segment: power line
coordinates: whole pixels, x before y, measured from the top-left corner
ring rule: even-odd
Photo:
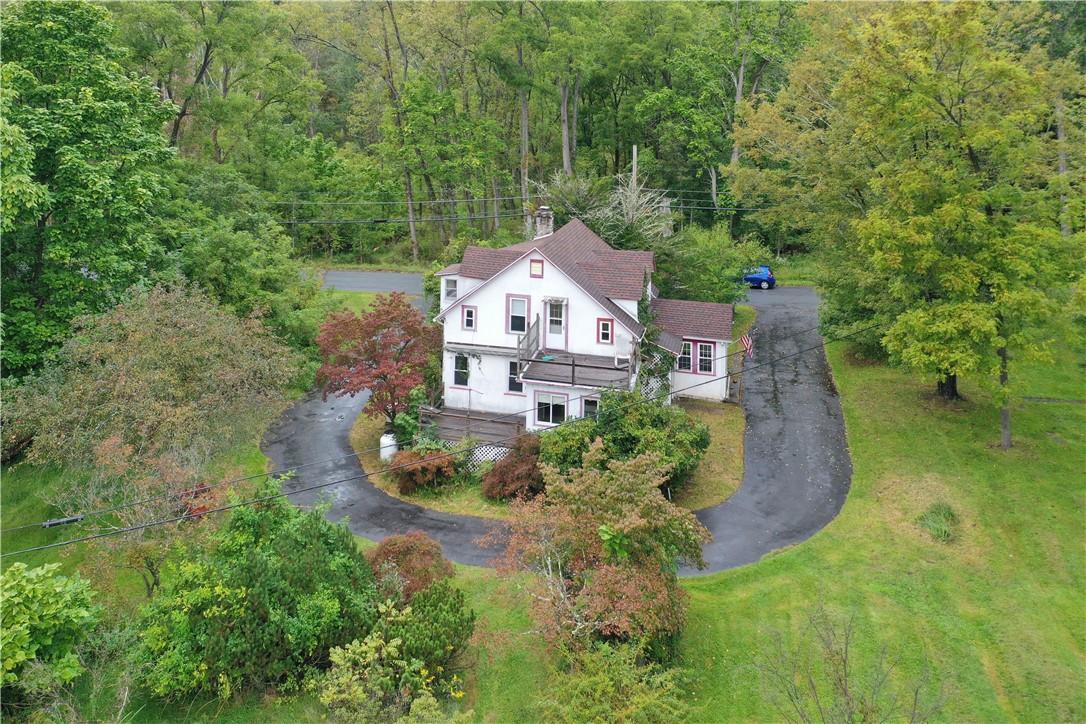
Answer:
[[[389,466],[380,470],[316,484],[288,492],[282,492],[230,504],[196,513],[191,513],[81,537],[3,553],[0,557],[6,557],[75,544],[169,524],[259,503],[312,491],[367,477],[371,474],[385,473],[418,464],[423,461],[413,461],[406,463]],[[759,368],[815,350],[823,349],[825,342],[838,341],[879,326],[872,324],[814,346],[808,347],[747,368],[743,372]],[[439,460],[462,455],[485,446],[490,446],[503,442],[512,442],[519,438],[535,432],[525,432],[497,440],[478,444],[430,457],[426,461]],[[637,403],[671,395],[735,376],[741,373],[728,373],[680,388],[631,401]],[[575,422],[583,418],[568,418],[550,429]]]
[[[448,220],[467,221],[500,218],[524,217],[523,212],[476,215],[453,215],[422,217],[417,217],[413,219],[405,218],[357,219],[315,219],[311,220],[295,219],[283,220],[279,223],[287,225],[328,225],[405,224],[411,222],[444,221]]]
[[[287,474],[304,468],[359,456],[366,453],[379,451],[384,446],[377,446],[341,455],[264,472],[217,482],[198,484],[188,490],[157,495],[103,509],[76,514],[62,518],[42,521],[3,529],[0,534],[32,528],[52,527],[67,524],[80,522],[88,518],[100,516],[152,502],[163,500],[183,498],[190,495],[195,491],[201,494],[214,489],[262,477]],[[489,417],[489,421],[498,421],[530,413],[536,408],[533,407]],[[712,359],[715,362],[746,354],[743,348]],[[818,325],[787,335],[784,339],[797,337],[819,329]],[[595,397],[595,392],[571,398],[570,402]],[[420,432],[410,440],[416,443],[428,438]]]
[[[369,200],[347,201],[307,201],[279,201],[269,202],[273,205],[286,206],[349,206],[392,205],[407,206],[406,200],[388,201],[373,201]],[[456,199],[413,200],[414,205],[435,205],[455,203],[484,202],[519,200],[524,197],[518,196],[485,197]],[[539,196],[534,194],[530,198]]]

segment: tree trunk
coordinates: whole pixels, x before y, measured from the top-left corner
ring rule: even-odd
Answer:
[[[493,216],[492,220],[493,224],[492,234],[496,234],[500,226],[500,209],[501,203],[499,199],[498,187],[496,177],[492,176],[491,179],[492,204]]]
[[[404,169],[405,189],[409,230],[411,239],[412,259],[417,262],[419,257],[419,246],[415,218],[413,185],[410,172],[405,165]]]
[[[564,172],[567,176],[572,176],[572,161],[570,149],[569,104],[569,85],[564,79],[560,85],[560,111],[561,127],[563,168]]]
[[[717,170],[715,165],[710,164],[709,169],[711,188],[712,202],[714,211],[718,211],[718,179]]]
[[[957,374],[950,374],[944,379],[937,381],[937,392],[940,397],[946,400],[956,400],[960,399],[957,384]]]
[[[1055,113],[1058,160],[1058,172],[1061,184],[1060,199],[1061,203],[1060,210],[1060,227],[1062,236],[1067,238],[1070,234],[1070,221],[1068,217],[1068,197],[1066,188],[1068,167],[1066,132],[1064,121],[1064,111],[1062,97],[1056,101]]]
[[[578,128],[578,109],[581,79],[580,78],[580,73],[578,72],[575,77],[574,86],[572,96],[572,109],[570,151],[570,157],[571,169],[576,164],[576,159]]]
[[[182,122],[189,113],[189,106],[196,88],[200,85],[210,66],[214,50],[212,43],[206,42],[204,48],[203,59],[190,89],[173,121],[170,136],[170,145],[174,147],[178,145]]]
[[[521,138],[520,153],[520,181],[523,213],[526,234],[530,236],[532,228],[532,218],[529,207],[529,186],[528,173],[529,153],[528,100],[527,90],[522,88],[518,92],[520,99],[520,134]]]
[[[1008,351],[1006,347],[1000,347],[997,351],[1000,361],[1000,374],[999,378],[1001,390],[1003,394],[1003,398],[1000,409],[1001,443],[1001,449],[1008,450],[1012,445],[1009,403],[1009,397],[1007,393],[1008,373]]]
[[[737,117],[739,106],[742,101],[744,92],[746,61],[746,53],[743,54],[735,81],[735,89],[733,117],[733,124],[732,149],[730,162],[733,166],[738,163],[740,155],[740,151],[738,143],[734,140],[734,128]]]

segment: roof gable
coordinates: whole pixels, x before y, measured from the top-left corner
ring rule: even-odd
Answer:
[[[644,293],[646,276],[655,270],[654,253],[646,251],[615,250],[578,219],[574,219],[551,234],[499,249],[471,246],[466,248],[458,272],[460,276],[485,280],[469,296],[526,255],[537,251],[598,303],[621,324],[640,338],[645,327],[615,303],[613,299],[640,300]],[[445,309],[438,317],[444,317]]]

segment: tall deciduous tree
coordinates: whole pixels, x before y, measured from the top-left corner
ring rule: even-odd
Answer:
[[[104,310],[127,287],[144,276],[155,243],[146,226],[159,188],[158,167],[170,157],[160,129],[171,112],[147,80],[128,76],[116,61],[123,53],[110,43],[112,29],[107,10],[87,3],[24,2],[4,7],[2,41],[4,140],[13,143],[5,152],[4,190],[4,242],[2,251],[3,305],[3,374],[19,376],[38,367],[66,336],[73,316]]]
[[[371,396],[364,411],[374,417],[384,416],[390,425],[397,414],[407,408],[409,391],[424,381],[424,369],[432,355],[440,346],[440,329],[427,323],[421,312],[414,308],[402,293],[378,296],[371,310],[359,317],[348,311],[335,314],[322,326],[316,342],[324,362],[316,375],[326,394],[353,395],[369,389]]]
[[[12,417],[35,437],[27,457],[33,462],[59,465],[67,470],[54,502],[65,514],[72,515],[122,505],[113,515],[90,517],[85,524],[96,531],[111,530],[183,514],[199,489],[212,463],[240,445],[253,442],[277,412],[297,367],[296,357],[255,320],[240,320],[197,290],[185,287],[157,287],[147,292],[134,290],[131,298],[104,314],[76,320],[76,333],[60,351],[59,361],[5,400],[5,417]],[[174,529],[162,526],[102,540],[125,551],[121,559],[143,573],[149,596],[159,585],[158,573]]]
[[[986,5],[903,5],[878,9],[862,24],[838,34],[837,60],[826,59],[825,43],[814,63],[801,65],[792,82],[805,85],[752,123],[764,131],[753,138],[768,158],[789,164],[795,154],[812,153],[791,167],[787,184],[813,204],[825,200],[824,241],[835,269],[826,279],[829,326],[839,328],[880,322],[880,342],[892,359],[936,379],[944,397],[957,397],[957,376],[972,373],[994,388],[1001,406],[1002,446],[1010,447],[1009,384],[1012,357],[1043,350],[1042,323],[1056,311],[1061,291],[1081,267],[1081,237],[1061,241],[1059,185],[1047,128],[1051,105],[1037,77],[1007,43]],[[801,113],[817,94],[825,102],[811,120]],[[812,79],[805,74],[837,66],[840,75]],[[776,138],[764,133],[772,128],[783,132]]]

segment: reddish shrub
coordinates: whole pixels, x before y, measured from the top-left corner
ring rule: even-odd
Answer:
[[[451,577],[454,571],[451,563],[444,558],[439,544],[422,532],[414,531],[406,534],[389,536],[367,555],[370,564],[376,574],[380,576],[388,563],[394,564],[397,572],[404,581],[403,595],[408,602],[414,594],[439,580]]]
[[[518,438],[514,447],[506,456],[497,462],[483,478],[483,494],[489,498],[496,499],[515,498],[530,499],[544,490],[544,481],[537,464],[540,447],[539,437],[535,435],[523,435]]]
[[[421,487],[437,487],[453,477],[455,474],[454,457],[445,452],[431,451],[420,453],[413,450],[403,450],[393,457],[390,473],[396,481],[400,494],[411,494]]]

